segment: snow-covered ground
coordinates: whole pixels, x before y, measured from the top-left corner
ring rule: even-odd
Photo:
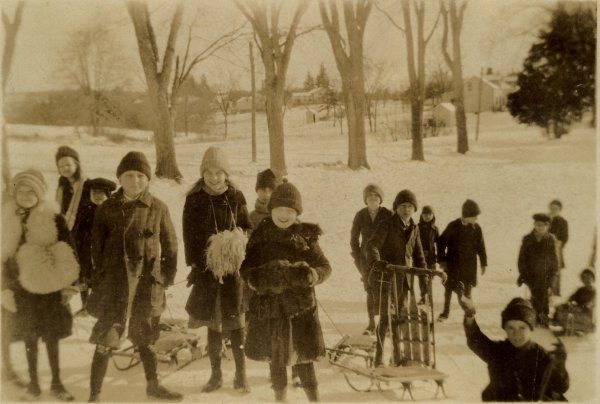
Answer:
[[[321,244],[333,267],[331,278],[317,289],[320,304],[335,321],[335,327],[322,310],[320,316],[327,344],[331,346],[341,337],[338,332],[358,335],[366,324],[365,294],[349,253],[349,233],[354,213],[363,206],[362,189],[369,181],[381,184],[386,194],[384,204],[390,208],[397,191],[407,187],[415,192],[420,206],[430,204],[435,208],[437,224],[442,230],[448,222],[459,216],[462,202],[467,198],[475,199],[484,211],[480,217],[489,256],[489,268],[474,291],[478,323],[491,338],[503,338],[499,313],[512,296],[525,296],[526,291],[516,286],[516,261],[521,239],[531,228],[531,214],[545,210],[549,201],[558,197],[564,202],[564,216],[570,224],[570,239],[565,252],[566,268],[563,273],[563,296],[568,296],[579,284],[578,273],[588,263],[596,219],[596,133],[582,124],[561,140],[549,141],[541,137],[538,129],[518,125],[506,114],[482,114],[480,141],[476,143],[471,135],[471,151],[465,156],[454,153],[456,138],[452,136],[425,139],[426,162],[410,162],[410,141],[384,142],[380,138],[368,137],[368,155],[372,170],[351,171],[346,167],[347,141],[329,121],[305,126],[298,117],[287,129],[286,146],[289,178],[302,192],[304,211],[301,220],[319,223],[324,230]],[[11,165],[14,172],[32,166],[43,170],[54,194],[57,178],[53,152],[59,144],[66,143],[78,149],[86,175],[113,178],[119,160],[129,150],[143,150],[154,163],[154,145],[139,142],[114,144],[69,132],[71,136],[57,138],[56,131],[41,127],[29,127],[37,136],[30,141],[23,139],[23,127],[11,127],[20,137],[9,142]],[[462,325],[462,312],[454,299],[450,319],[445,323],[436,325],[438,369],[449,374],[445,389],[453,401],[477,401],[488,380],[486,365],[467,348]],[[211,394],[200,394],[200,387],[209,377],[210,367],[207,357],[163,378],[166,385],[184,393],[187,401],[239,402],[272,401],[273,395],[267,380],[268,368],[265,363],[247,361],[252,393],[243,397],[232,389],[234,366],[232,359],[224,361],[224,388]],[[94,347],[87,341],[94,319],[76,318],[73,336],[61,342],[62,375],[65,384],[79,400],[86,401],[89,393],[89,369]],[[596,341],[594,336],[563,338],[569,354],[567,366],[571,376],[571,387],[567,394],[570,401],[592,401],[596,396]],[[183,185],[154,179],[151,184],[152,192],[167,203],[180,236],[182,208],[186,192],[198,178],[200,160],[208,144],[177,144],[178,164],[185,177]],[[218,144],[228,152],[233,168],[232,178],[244,193],[251,209],[255,200],[254,189],[256,173],[268,166],[267,134],[259,129],[258,163],[250,163],[250,141],[248,137]],[[391,393],[358,393],[351,390],[340,373],[324,360],[317,365],[322,401],[385,401],[397,398]],[[123,373],[110,366],[101,397],[107,401],[145,401],[145,383],[141,365]],[[184,304],[190,291],[183,282],[169,289],[168,310],[163,317],[185,318]],[[26,365],[22,344],[15,344],[12,350],[17,369],[26,376]],[[432,399],[433,385],[421,384],[414,390],[417,400]],[[42,388],[47,391],[50,377],[45,356],[42,352],[40,363]],[[434,286],[435,313],[440,312],[444,289],[436,279]],[[16,400],[22,392],[11,386],[3,386],[2,400]],[[289,388],[289,401],[306,401],[303,391]],[[553,337],[537,330],[535,338],[549,348]],[[188,272],[181,253],[177,282],[184,280]],[[73,310],[79,309],[79,298],[72,301]],[[236,121],[230,129],[249,132],[249,128],[236,128]],[[168,366],[162,363],[160,371],[168,373]]]

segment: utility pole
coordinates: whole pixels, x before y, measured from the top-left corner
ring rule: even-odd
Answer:
[[[253,163],[257,161],[256,140],[256,93],[255,76],[255,72],[253,50],[253,46],[252,41],[249,41],[249,54],[251,70],[251,127],[251,138],[252,160]]]
[[[482,84],[484,68],[482,67],[481,66],[480,74],[478,90],[478,106],[476,124],[476,134],[475,139],[477,143],[479,136],[480,121],[481,107]]]

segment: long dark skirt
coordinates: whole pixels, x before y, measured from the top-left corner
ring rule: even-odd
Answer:
[[[62,297],[60,291],[47,294],[33,294],[22,289],[15,292],[15,300],[17,307],[17,312],[14,318],[15,332],[17,337],[24,340],[34,340],[41,337],[45,341],[65,338],[71,335],[72,331],[72,316],[70,306],[61,304]]]

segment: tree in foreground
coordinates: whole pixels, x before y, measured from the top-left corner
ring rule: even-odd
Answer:
[[[581,120],[584,111],[592,110],[595,115],[596,25],[596,15],[592,9],[583,5],[573,4],[568,6],[559,5],[553,13],[549,27],[539,33],[540,41],[532,46],[517,79],[518,90],[508,96],[508,109],[521,123],[532,124],[545,128],[548,134],[552,133],[559,138],[564,131],[564,127],[572,122]]]

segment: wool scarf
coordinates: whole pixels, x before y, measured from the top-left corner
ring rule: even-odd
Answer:
[[[84,185],[86,179],[85,177],[81,177],[72,184],[73,190],[73,196],[71,200],[68,208],[64,215],[68,225],[69,230],[72,230],[75,223],[80,202],[82,197]],[[63,203],[62,202],[63,194],[63,186],[58,186],[56,194],[56,199],[59,204]]]

